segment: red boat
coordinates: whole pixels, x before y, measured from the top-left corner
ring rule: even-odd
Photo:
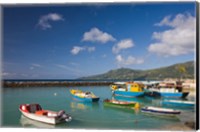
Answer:
[[[65,113],[66,112],[62,110],[58,112],[47,110],[42,109],[42,107],[38,104],[23,104],[21,105],[20,105],[19,109],[25,117],[38,121],[50,124],[57,124],[63,122],[68,122],[72,120],[72,117]]]

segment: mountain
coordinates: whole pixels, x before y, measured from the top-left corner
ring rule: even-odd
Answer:
[[[85,77],[80,78],[78,79],[85,80],[157,80],[167,78],[181,78],[179,77],[186,78],[194,78],[194,61],[187,61],[189,62],[175,64],[170,66],[153,69],[147,70],[137,70],[126,68],[122,68],[108,71],[107,73]],[[182,73],[181,71],[182,68]]]

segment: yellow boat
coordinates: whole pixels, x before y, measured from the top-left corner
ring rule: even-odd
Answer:
[[[112,89],[114,95],[119,96],[132,97],[136,97],[143,96],[144,94],[143,87],[145,86],[141,83],[133,82],[116,82],[115,84],[111,85],[111,89]]]
[[[73,96],[74,98],[82,101],[92,102],[96,102],[99,101],[99,97],[98,97],[91,92],[86,91],[86,92],[81,91],[83,90],[79,90],[71,89],[70,92]]]

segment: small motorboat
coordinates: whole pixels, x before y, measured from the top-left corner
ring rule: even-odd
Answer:
[[[175,116],[180,114],[181,112],[182,111],[171,109],[165,108],[155,107],[149,106],[145,106],[147,107],[144,107],[141,109],[141,113],[142,112],[150,114],[164,115],[171,116]]]
[[[194,106],[195,104],[195,102],[191,101],[175,100],[163,100],[163,104],[177,105],[182,106]]]
[[[116,106],[130,108],[139,108],[140,107],[139,103],[135,102],[132,102],[122,101],[111,99],[113,100],[105,99],[104,101],[104,105],[111,106]]]
[[[24,104],[20,105],[19,109],[22,114],[26,117],[30,119],[46,123],[51,124],[57,124],[63,122],[68,122],[72,120],[72,117],[69,115],[65,113],[66,112],[62,110],[58,112],[47,110],[42,109],[42,107],[38,104]]]
[[[99,101],[99,97],[98,97],[91,92],[84,92],[80,90],[71,89],[70,92],[73,96],[74,98],[79,100],[82,101],[91,102],[95,102]]]

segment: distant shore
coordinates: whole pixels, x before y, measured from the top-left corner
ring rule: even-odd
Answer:
[[[7,87],[40,87],[44,86],[48,87],[61,86],[108,86],[112,84],[114,83],[110,81],[107,82],[107,81],[79,81],[75,82],[77,81],[72,82],[64,81],[59,82],[61,81],[2,81],[2,85],[4,88]]]

